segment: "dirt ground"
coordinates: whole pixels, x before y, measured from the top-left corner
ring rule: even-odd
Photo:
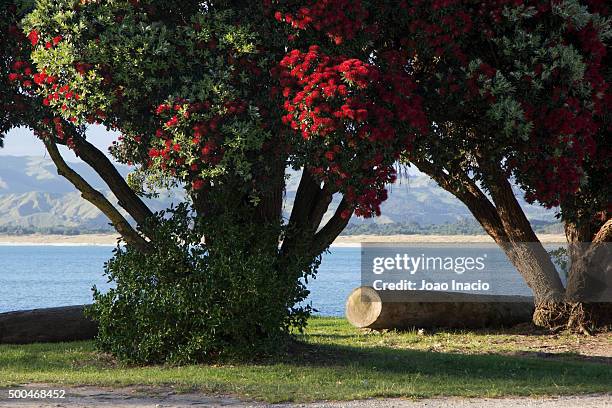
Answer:
[[[495,350],[497,342],[501,348],[506,347],[515,351],[505,352],[501,350],[495,351],[510,355],[550,359],[566,359],[576,361],[583,361],[600,363],[612,365],[612,332],[597,333],[593,335],[571,334],[565,332],[551,333],[546,330],[537,328],[530,323],[523,323],[503,331],[504,336],[499,338],[491,337],[486,339],[489,348]],[[439,349],[434,348],[430,351],[471,353],[469,349],[458,349],[446,348],[442,345]],[[487,330],[483,330],[476,333],[487,334]],[[496,330],[492,330],[491,334],[497,334]],[[479,353],[480,349],[473,351]]]
[[[8,389],[0,389],[0,408],[88,408],[92,407],[109,408],[172,408],[195,407],[241,407],[316,408],[364,408],[368,407],[379,408],[486,408],[528,408],[532,407],[553,408],[597,408],[612,407],[612,394],[596,395],[523,398],[502,398],[498,399],[482,398],[471,399],[459,398],[442,398],[415,400],[389,399],[330,402],[318,402],[306,404],[281,404],[271,405],[262,403],[245,401],[225,396],[212,396],[195,393],[176,393],[170,389],[158,388],[126,388],[116,389],[93,387],[78,387],[74,388],[66,388],[66,398],[54,400],[8,399]],[[58,389],[39,385],[30,385],[20,389]]]

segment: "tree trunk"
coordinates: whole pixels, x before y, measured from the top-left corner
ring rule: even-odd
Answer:
[[[0,314],[0,343],[9,344],[19,344],[75,341],[92,339],[97,335],[98,327],[97,323],[85,317],[84,312],[85,306],[69,306],[63,307],[11,312]]]
[[[533,319],[536,324],[550,327],[551,323],[542,311],[555,310],[563,303],[565,291],[558,273],[547,252],[541,244],[514,195],[510,184],[497,165],[481,159],[478,164],[491,178],[488,183],[493,202],[488,198],[477,184],[463,169],[444,163],[439,166],[435,163],[424,161],[416,161],[415,163],[419,169],[430,176],[442,187],[463,202],[483,228],[502,249],[533,291],[537,307]]]
[[[566,223],[566,235],[569,243],[568,252],[570,259],[565,305],[559,312],[563,312],[567,321],[566,326],[571,329],[588,333],[594,330],[608,326],[612,326],[612,261],[612,246],[609,242],[611,238],[612,220],[607,220],[593,237],[590,233],[590,227],[577,225],[573,223]]]
[[[498,163],[479,156],[478,161],[479,166],[487,176],[487,186],[511,245],[508,249],[504,248],[519,271],[534,294],[536,306],[559,302],[563,300],[564,290],[562,282],[548,252],[544,249],[516,198],[511,185]]]
[[[354,290],[348,298],[346,306],[346,316],[350,323],[359,328],[379,329],[442,328],[465,329],[473,329],[510,326],[531,321],[534,309],[533,299],[525,297],[478,295],[460,293],[416,291],[410,293],[411,300],[406,301],[404,292],[401,299],[396,295],[377,291],[373,288],[364,286]]]

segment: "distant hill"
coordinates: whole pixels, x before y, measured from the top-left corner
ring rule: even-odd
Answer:
[[[24,157],[0,156],[0,232],[65,231],[69,233],[110,230],[107,219],[92,205],[80,197],[71,184],[58,175],[50,159],[42,157]],[[418,172],[412,172],[390,188],[389,200],[383,204],[383,216],[370,220],[353,219],[348,231],[382,233],[386,231],[419,229],[447,231],[456,230],[458,234],[479,229],[466,207],[453,196],[442,189],[430,178]],[[546,226],[555,223],[554,213],[541,207],[527,204],[521,199],[521,203],[529,218],[537,224]],[[71,166],[112,201],[116,201],[112,194],[97,175],[85,163],[71,163]],[[299,180],[297,172],[291,172],[286,194],[285,212],[290,211]],[[156,210],[166,208],[171,201],[170,197],[147,202]],[[125,176],[129,173],[129,167],[119,165],[119,172]]]
[[[42,157],[24,157],[0,156],[0,232],[61,231],[82,231],[86,232],[111,231],[108,220],[98,209],[82,198],[72,185],[62,177],[58,175],[54,165],[50,159]],[[70,163],[71,167],[81,174],[93,187],[98,189],[112,202],[116,203],[116,199],[96,173],[83,163]],[[147,202],[157,211],[167,207],[171,200],[167,199]],[[127,166],[118,166],[120,173],[125,176],[130,171]]]
[[[389,199],[382,204],[382,216],[366,222],[373,222],[377,224],[394,223],[406,224],[415,223],[422,226],[471,222],[474,218],[465,205],[451,194],[440,187],[428,175],[412,170],[408,176],[400,178],[399,182],[389,187]],[[555,222],[554,212],[539,206],[530,205],[524,201],[522,193],[517,188],[515,192],[529,219],[548,222]]]

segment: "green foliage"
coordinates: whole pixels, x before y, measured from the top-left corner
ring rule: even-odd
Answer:
[[[399,223],[377,224],[373,223],[351,224],[343,231],[343,235],[412,235],[416,234],[425,235],[480,235],[484,234],[482,227],[477,223],[473,221],[464,221],[464,222],[437,224],[423,225],[416,223]]]
[[[38,90],[60,117],[81,124],[96,121],[122,132],[121,142],[112,149],[113,155],[122,163],[133,164],[149,179],[158,180],[161,174],[168,178],[172,167],[172,178],[183,181],[189,189],[192,179],[204,178],[223,183],[226,177],[238,176],[245,180],[247,191],[254,173],[266,164],[259,156],[263,145],[271,136],[262,123],[260,108],[269,111],[272,105],[267,96],[270,79],[258,77],[252,71],[265,72],[270,71],[274,52],[261,53],[262,13],[235,6],[223,1],[204,7],[188,2],[160,2],[149,0],[136,5],[128,1],[94,2],[39,0],[36,9],[25,18],[25,33],[34,30],[40,34],[41,40],[31,53],[38,70],[57,77],[59,84],[79,96],[67,99],[51,97],[58,92],[50,83]],[[151,148],[162,151],[168,138],[181,148],[171,162],[149,156]],[[203,165],[200,160],[202,147],[209,139],[214,143],[219,159]],[[212,121],[220,127],[213,138],[207,129],[200,142],[194,142],[194,126],[204,127]],[[247,108],[244,115],[228,118],[228,102],[246,101]],[[154,114],[156,108],[165,102],[172,108],[167,119]],[[44,43],[59,35],[62,40],[56,45],[47,49]],[[206,109],[194,110],[193,101],[206,105]],[[175,114],[179,122],[171,126],[166,123]],[[285,48],[278,44],[278,53]]]
[[[378,235],[384,236],[389,235],[482,235],[486,234],[481,225],[474,221],[468,220],[451,223],[421,225],[417,223],[398,223],[378,224],[374,223],[350,224],[343,231],[342,235]],[[563,225],[557,222],[553,222],[536,220],[531,220],[532,226],[535,232],[546,234],[559,234],[563,233]]]
[[[100,324],[98,343],[100,348],[129,363],[166,363],[183,364],[214,360],[227,357],[257,356],[277,349],[295,328],[301,332],[311,309],[293,306],[305,298],[308,293],[299,277],[276,266],[274,253],[278,250],[278,243],[265,237],[274,236],[246,223],[240,226],[223,217],[188,228],[196,221],[184,205],[158,215],[158,227],[148,232],[153,241],[150,253],[143,253],[129,246],[116,248],[114,257],[106,264],[106,276],[117,286],[105,294],[94,288],[95,303],[89,312]],[[200,243],[201,230],[207,230],[210,243]],[[308,273],[314,273],[315,265]]]
[[[554,262],[559,268],[562,273],[565,277],[568,277],[569,271],[569,264],[570,260],[568,251],[566,247],[560,247],[553,250],[548,251],[551,257]]]

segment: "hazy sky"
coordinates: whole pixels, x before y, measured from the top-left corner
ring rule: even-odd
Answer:
[[[4,140],[4,148],[0,148],[0,156],[4,155],[19,156],[46,156],[46,151],[41,141],[36,138],[30,130],[23,128],[14,129],[8,133]],[[91,126],[87,133],[87,139],[107,154],[108,148],[112,142],[117,139],[118,133],[108,132],[103,126]],[[78,160],[74,154],[66,148],[60,146],[60,149],[66,161],[76,161]]]
[[[37,138],[33,134],[29,129],[23,128],[14,129],[8,133],[4,139],[4,148],[0,148],[0,156],[47,156],[47,153],[42,142]],[[87,139],[110,157],[115,162],[108,152],[108,148],[118,137],[120,133],[107,131],[103,126],[95,125],[89,128],[87,134]],[[63,146],[58,146],[65,160],[69,162],[80,162],[81,160],[75,156],[73,152]],[[414,166],[403,170],[411,175],[422,175]]]

